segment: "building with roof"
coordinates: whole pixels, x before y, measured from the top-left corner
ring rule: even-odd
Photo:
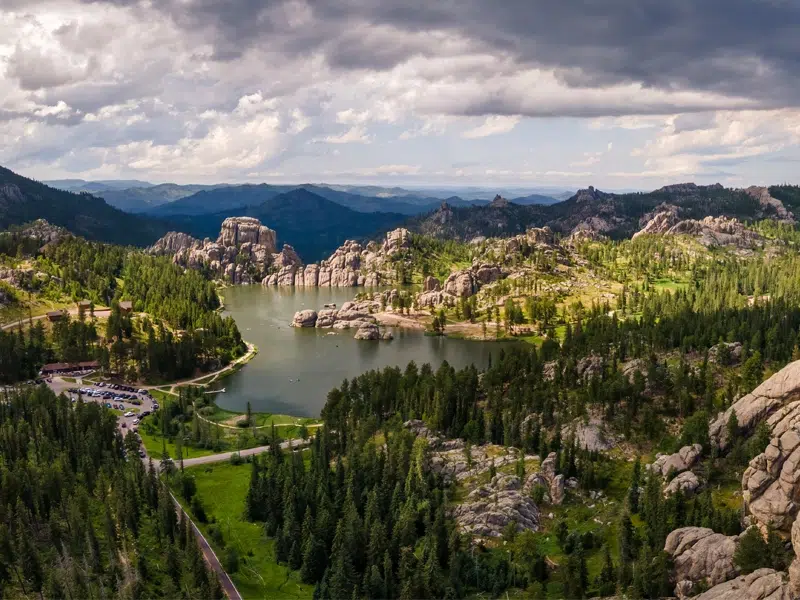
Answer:
[[[52,322],[60,321],[66,318],[68,314],[68,310],[62,309],[61,310],[51,311],[46,313],[47,319]]]

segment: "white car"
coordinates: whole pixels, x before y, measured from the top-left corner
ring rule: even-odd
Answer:
[[[135,414],[133,412],[129,411],[125,413],[124,412],[124,417],[131,417]]]
[[[138,425],[139,423],[139,419],[137,418],[138,419],[134,419],[133,422],[134,425]]]

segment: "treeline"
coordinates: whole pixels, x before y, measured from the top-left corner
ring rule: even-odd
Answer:
[[[185,520],[179,520],[170,497],[151,466],[148,470],[137,457],[126,461],[124,448],[138,445],[132,439],[129,445],[119,435],[115,416],[98,404],[78,402],[74,407],[42,386],[6,397],[0,404],[0,482],[0,597],[93,598],[112,597],[139,598],[223,598],[223,594],[215,575],[207,569],[204,559]]]

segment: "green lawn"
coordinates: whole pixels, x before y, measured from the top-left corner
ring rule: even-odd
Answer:
[[[240,570],[230,576],[245,599],[285,599],[312,598],[313,587],[300,583],[297,573],[275,563],[273,541],[264,537],[262,525],[243,521],[244,501],[249,485],[251,467],[247,463],[237,466],[225,462],[212,465],[203,465],[186,470],[196,477],[197,491],[210,520],[215,520],[223,535],[226,545],[236,547],[240,557]],[[198,524],[210,542],[209,525]],[[221,559],[226,551],[215,544],[214,550]]]
[[[163,451],[165,440],[167,451],[172,458],[177,457],[177,448],[173,441],[166,440],[158,433],[147,433],[144,427],[140,426],[138,431],[142,439],[143,444],[149,456],[156,460],[160,459]],[[193,458],[215,454],[214,450],[208,449],[194,448],[183,446],[183,458]]]

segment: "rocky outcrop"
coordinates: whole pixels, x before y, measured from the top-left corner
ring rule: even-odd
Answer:
[[[378,331],[378,338],[366,330],[371,330],[368,326],[375,327],[375,318],[371,315],[380,309],[380,302],[374,300],[346,301],[339,309],[333,308],[326,308],[319,311],[307,310],[296,312],[293,319],[293,326],[299,326],[323,328],[333,328],[338,330],[349,329],[359,329],[363,327],[368,327],[361,334],[357,334],[357,339],[377,339],[381,336]],[[305,325],[295,325],[295,323],[312,323]],[[309,313],[313,313],[313,323]]]
[[[381,339],[381,334],[379,329],[376,324],[367,323],[360,326],[355,334],[354,339],[359,340],[377,340]]]
[[[721,342],[710,348],[709,353],[709,361],[719,364],[720,362],[720,357],[724,355],[727,359],[722,361],[725,366],[732,364],[737,364],[741,362],[743,349],[741,342]]]
[[[800,360],[788,365],[761,384],[750,393],[742,397],[713,421],[709,428],[710,439],[722,448],[727,447],[728,439],[727,425],[731,413],[735,412],[739,428],[748,431],[753,429],[757,423],[773,414],[782,407],[800,398]]]
[[[764,568],[755,571],[747,575],[741,576],[716,586],[694,597],[695,600],[793,600],[798,597],[792,593],[790,584],[784,580],[784,573]]]
[[[525,482],[524,488],[529,494],[534,487],[541,486],[546,488],[547,492],[545,497],[547,502],[551,504],[558,505],[562,504],[565,496],[565,477],[561,474],[556,474],[556,464],[557,456],[555,452],[551,452],[542,462],[539,471],[528,476]]]
[[[478,536],[501,538],[504,529],[511,523],[515,524],[518,531],[535,531],[539,528],[540,518],[539,510],[529,495],[522,492],[520,479],[515,476],[497,474],[487,485],[481,486],[470,492],[465,502],[455,507],[452,514],[458,526],[463,532]]]
[[[741,248],[751,248],[763,245],[763,239],[760,235],[744,226],[739,220],[731,218],[707,216],[701,220],[691,219],[681,219],[676,205],[662,204],[653,212],[647,215],[640,221],[641,229],[633,235],[633,239],[645,234],[660,235],[687,235],[696,238],[699,243],[707,247],[730,246]]]
[[[318,315],[316,311],[312,310],[304,310],[295,313],[291,326],[293,327],[308,328],[315,327],[318,319]]]
[[[707,528],[697,527],[684,527],[673,531],[667,536],[664,551],[672,557],[674,568],[674,577],[677,584],[676,593],[680,598],[683,594],[677,592],[679,588],[685,590],[692,587],[680,582],[688,582],[694,584],[703,581],[713,587],[736,577],[739,572],[734,561],[734,556],[738,543],[738,536],[725,536]]]
[[[568,440],[574,437],[575,442],[578,447],[591,451],[603,451],[608,450],[613,447],[615,441],[613,436],[607,430],[603,419],[598,415],[592,415],[588,422],[584,422],[583,419],[577,419],[571,423],[563,426],[561,432],[562,439]]]
[[[478,286],[474,273],[471,269],[464,269],[450,275],[444,283],[444,291],[454,297],[459,298],[466,298],[471,296],[477,292]]]
[[[700,480],[696,474],[691,471],[684,471],[672,479],[665,487],[663,492],[665,496],[670,496],[677,493],[681,493],[687,495],[694,493],[699,488],[701,484]]]
[[[788,531],[797,517],[800,500],[800,433],[794,429],[790,429],[778,437],[773,438],[765,451],[751,460],[742,477],[743,496],[747,509],[762,525],[770,525],[779,530]]]
[[[149,250],[151,253],[159,255],[168,254],[172,255],[190,248],[200,241],[185,233],[172,231],[167,233],[153,244]]]
[[[36,241],[39,245],[40,250],[45,245],[57,242],[64,237],[70,235],[69,231],[62,227],[54,225],[43,219],[38,219],[15,231],[16,235],[27,239]]]
[[[688,235],[696,238],[699,243],[707,247],[730,246],[741,248],[750,248],[763,245],[763,238],[755,232],[746,228],[741,222],[736,219],[723,217],[714,217],[708,216],[701,220],[687,219],[676,224],[667,231],[666,235]]]
[[[274,260],[276,233],[252,217],[229,217],[223,221],[219,237],[213,243],[210,239],[199,240],[178,232],[170,232],[155,243],[148,251],[157,254],[173,254],[173,262],[187,268],[204,268],[210,270],[215,276],[236,284],[258,281],[267,274]]]
[[[645,222],[644,226],[632,236],[633,240],[642,235],[658,235],[667,233],[673,226],[679,222],[678,211],[674,205],[662,205],[658,207],[657,212],[646,215],[643,219]]]
[[[759,205],[764,212],[773,215],[780,220],[794,223],[794,216],[784,205],[781,201],[771,196],[769,192],[768,188],[760,186],[751,186],[743,190],[748,195],[759,201]]]
[[[657,454],[655,462],[645,467],[650,471],[659,474],[665,479],[670,476],[679,474],[692,468],[702,454],[702,447],[699,443],[694,445],[682,447],[677,453],[669,455]]]
[[[440,281],[436,278],[431,276],[426,276],[423,282],[423,292],[436,292],[441,290],[441,285]]]
[[[576,366],[576,371],[579,378],[583,380],[589,380],[596,376],[601,375],[603,370],[603,362],[602,357],[592,354],[579,360]]]

